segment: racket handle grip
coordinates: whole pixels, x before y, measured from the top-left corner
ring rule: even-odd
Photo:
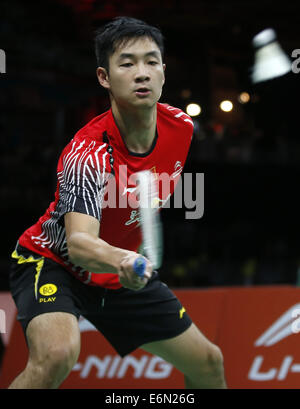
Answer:
[[[146,269],[146,261],[143,257],[139,257],[135,259],[133,266],[133,268],[136,274],[142,278],[144,277],[144,273]]]

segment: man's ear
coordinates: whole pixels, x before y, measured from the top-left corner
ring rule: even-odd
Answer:
[[[109,89],[110,87],[109,77],[107,72],[105,68],[103,67],[98,67],[96,70],[96,74],[99,82],[101,86],[105,88],[105,89]]]

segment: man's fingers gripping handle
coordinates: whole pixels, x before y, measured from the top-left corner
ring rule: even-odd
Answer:
[[[137,257],[134,262],[133,267],[133,268],[135,272],[139,277],[144,278],[144,276],[146,269],[146,260],[142,257]]]

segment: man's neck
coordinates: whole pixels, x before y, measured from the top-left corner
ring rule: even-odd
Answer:
[[[128,109],[124,110],[112,101],[112,112],[116,123],[126,145],[129,150],[136,153],[144,153],[148,151],[152,145],[156,132],[157,109],[155,105],[152,109],[128,111]]]

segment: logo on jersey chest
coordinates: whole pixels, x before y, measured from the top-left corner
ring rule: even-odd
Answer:
[[[139,199],[138,173],[134,173],[125,165],[121,165],[115,169],[116,173],[115,177],[109,179],[106,192],[101,204],[102,209],[109,208],[127,209],[127,213],[123,222],[125,226],[136,227],[140,225]],[[172,194],[183,170],[183,166],[181,161],[178,160],[173,162],[173,166],[162,173],[158,173],[157,167],[153,166],[149,169],[155,177],[155,191],[151,192],[151,203],[149,203],[152,208],[160,208],[166,205]]]
[[[123,193],[122,191],[122,196],[126,195],[127,193],[130,194],[136,191],[137,190],[137,186],[127,187],[129,186],[124,186]],[[156,170],[156,166],[154,166],[150,169],[149,170],[155,175],[155,179],[158,179],[158,176]]]
[[[137,223],[136,227],[140,225],[140,214],[138,210],[132,210],[130,214],[130,218],[125,223],[126,226],[128,226],[134,223]]]

